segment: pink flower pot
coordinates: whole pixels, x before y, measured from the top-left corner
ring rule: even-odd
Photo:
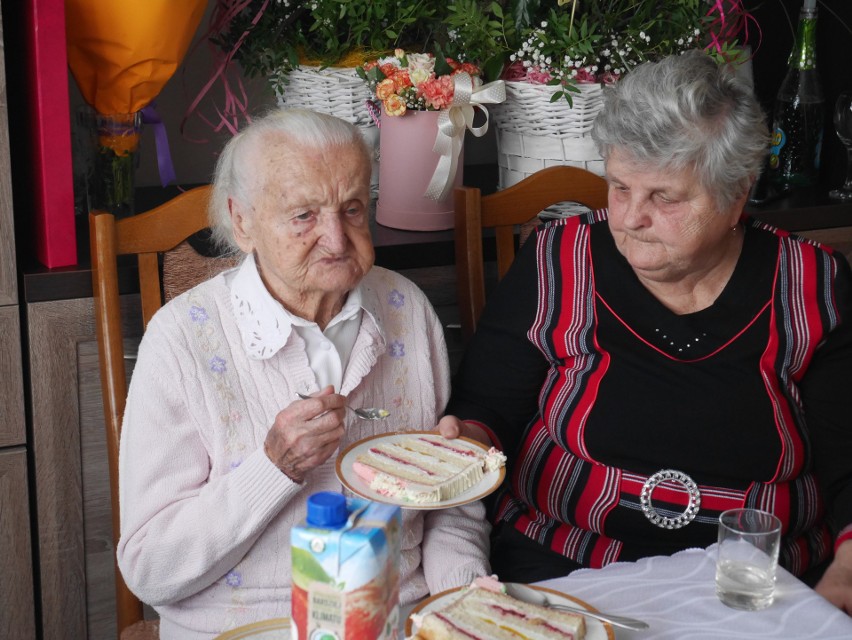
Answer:
[[[405,115],[396,117],[383,114],[381,119],[380,138],[379,189],[376,211],[376,221],[385,226],[403,230],[432,231],[451,229],[454,225],[453,193],[451,189],[445,198],[437,201],[424,196],[440,156],[432,151],[437,132],[438,111],[408,111]],[[458,168],[454,181],[454,187],[462,185],[463,148],[458,158]]]

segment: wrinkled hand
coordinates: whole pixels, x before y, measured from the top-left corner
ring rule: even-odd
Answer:
[[[829,566],[815,588],[816,592],[852,616],[852,540],[847,540],[838,547],[835,558]]]
[[[438,423],[437,427],[438,433],[449,440],[463,436],[481,442],[487,446],[493,446],[489,436],[483,429],[476,425],[461,420],[455,416],[449,415],[445,415]]]
[[[297,400],[278,413],[265,439],[264,450],[268,458],[284,473],[295,482],[302,483],[308,472],[324,463],[337,449],[344,434],[345,397],[335,393],[333,387],[329,386],[309,399]]]

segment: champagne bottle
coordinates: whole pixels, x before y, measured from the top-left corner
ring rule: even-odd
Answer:
[[[816,66],[816,35],[817,13],[815,0],[805,0],[800,13],[796,40],[788,61],[788,70],[776,97],[773,122],[772,143],[769,159],[770,177],[777,187],[785,191],[798,187],[816,184],[819,171],[824,119],[824,100]]]

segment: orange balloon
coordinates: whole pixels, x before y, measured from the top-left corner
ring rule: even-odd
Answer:
[[[85,100],[100,114],[124,114],[136,112],[148,105],[160,92],[182,61],[206,9],[208,0],[66,0],[67,62]]]

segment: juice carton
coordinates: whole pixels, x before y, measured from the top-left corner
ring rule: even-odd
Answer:
[[[292,529],[292,616],[295,640],[393,640],[398,637],[399,613],[399,574],[401,513],[398,507],[355,498],[347,499],[339,493],[323,492],[309,496],[306,522]]]

